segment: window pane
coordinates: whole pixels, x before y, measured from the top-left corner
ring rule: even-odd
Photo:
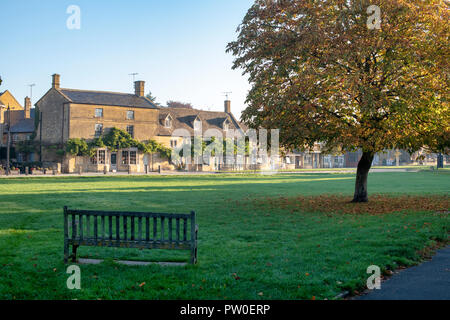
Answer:
[[[135,164],[137,163],[136,159],[137,161],[136,156],[136,151],[130,151],[130,164]]]
[[[127,111],[127,119],[130,120],[134,120],[134,111]]]
[[[98,164],[105,164],[106,162],[105,163],[106,157],[105,150],[99,150],[98,153]]]
[[[95,109],[95,117],[103,117],[103,110],[102,108],[99,108]]]
[[[122,151],[122,164],[126,165],[127,164],[129,163],[129,155],[128,151]]]
[[[127,132],[132,136],[130,137],[134,138],[134,126],[127,126]]]
[[[95,136],[97,137],[101,136],[103,129],[103,125],[101,124],[96,124],[95,127]]]

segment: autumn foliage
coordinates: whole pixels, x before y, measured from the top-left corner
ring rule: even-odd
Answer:
[[[450,126],[449,92],[450,56],[450,42],[449,6],[442,0],[345,0],[277,1],[257,0],[249,10],[238,30],[238,39],[228,45],[228,50],[236,57],[234,67],[242,69],[248,76],[252,87],[247,98],[248,106],[241,117],[250,127],[280,128],[280,144],[288,149],[307,149],[320,142],[324,151],[349,151],[360,149],[364,155],[358,170],[354,201],[367,202],[367,174],[370,169],[374,154],[387,149],[404,149],[412,152],[426,146],[435,151],[448,151]],[[367,9],[374,4],[380,9],[380,29],[369,27],[368,22],[373,22]]]
[[[341,195],[330,195],[326,194],[318,196],[301,196],[290,198],[279,198],[267,200],[259,202],[260,206],[266,208],[280,208],[291,213],[300,212],[320,212],[330,214],[370,214],[379,215],[400,212],[411,212],[450,213],[450,197],[434,195],[432,196],[418,196],[412,195],[394,196],[390,196],[379,194],[372,195],[370,203],[364,203],[356,207],[350,203]]]

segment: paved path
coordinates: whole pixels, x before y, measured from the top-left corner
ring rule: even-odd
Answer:
[[[386,281],[381,283],[381,290],[374,290],[365,295],[355,298],[355,300],[450,300],[450,245],[446,248],[439,250],[432,260],[396,273],[391,278]]]

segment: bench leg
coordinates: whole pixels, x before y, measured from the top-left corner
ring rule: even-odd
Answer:
[[[190,263],[194,265],[197,264],[197,250],[198,232],[198,226],[196,226],[195,229],[195,235],[193,247],[191,249],[191,259]]]
[[[68,241],[65,241],[64,246],[64,263],[66,264],[68,263],[69,255],[69,246],[67,242]]]
[[[72,262],[75,263],[77,262],[76,255],[78,247],[77,245],[73,245],[72,248]]]
[[[196,247],[191,249],[190,264],[191,264],[195,265],[197,262],[197,249]]]

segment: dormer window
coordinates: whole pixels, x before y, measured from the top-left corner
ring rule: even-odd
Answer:
[[[225,120],[223,124],[223,129],[224,131],[228,131],[229,129],[229,124],[228,120]]]
[[[169,114],[169,116],[167,116],[165,120],[164,125],[167,128],[171,128],[172,126],[172,118]]]
[[[198,118],[194,120],[194,130],[201,130],[202,124],[201,120]]]

